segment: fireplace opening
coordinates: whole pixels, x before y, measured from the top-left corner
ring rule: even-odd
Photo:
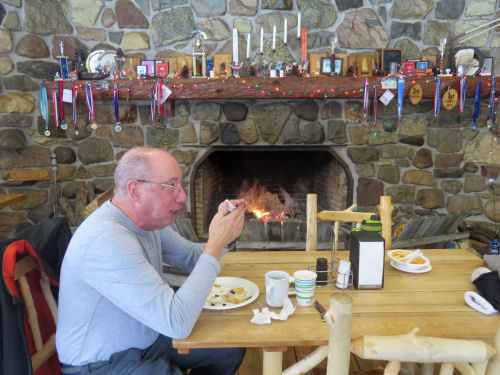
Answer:
[[[343,210],[352,204],[352,178],[347,165],[333,149],[328,147],[295,147],[274,147],[214,148],[206,153],[195,165],[191,177],[191,210],[193,227],[200,238],[207,239],[210,222],[220,203],[225,199],[245,198],[249,204],[244,229],[240,240],[249,241],[305,241],[306,205],[306,197],[308,193],[318,194],[318,210]],[[330,233],[323,233],[327,238]]]

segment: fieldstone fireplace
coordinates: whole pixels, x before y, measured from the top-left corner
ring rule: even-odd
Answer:
[[[246,224],[248,231],[244,230],[243,239],[250,240],[303,240],[303,230],[298,233],[282,234],[280,228],[285,223],[304,229],[306,213],[306,196],[309,192],[318,194],[318,209],[343,210],[353,202],[353,179],[348,166],[332,147],[284,146],[247,146],[245,147],[214,147],[207,151],[194,165],[191,175],[191,194],[190,198],[192,223],[198,236],[202,238],[207,237],[209,224],[220,203],[225,199],[245,198],[249,204]],[[261,238],[253,238],[248,232],[254,232],[253,236],[259,235],[255,225],[259,226],[262,232],[263,221],[266,228],[276,223],[278,235],[271,238],[266,234]]]

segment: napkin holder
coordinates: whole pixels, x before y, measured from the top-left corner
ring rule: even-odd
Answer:
[[[378,289],[383,287],[384,273],[385,249],[385,242],[378,232],[354,231],[350,235],[350,258],[353,276],[353,286],[357,289]]]

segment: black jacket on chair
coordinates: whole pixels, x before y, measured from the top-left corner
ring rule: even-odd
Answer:
[[[0,287],[0,375],[32,375],[31,361],[28,346],[26,342],[24,327],[24,302],[13,297],[7,288],[2,274],[2,280]],[[13,242],[24,239],[30,243],[39,257],[48,276],[54,280],[59,281],[60,270],[64,254],[71,238],[71,230],[65,217],[55,219],[46,219],[17,233],[11,238],[0,242],[0,252],[2,259],[6,248]]]

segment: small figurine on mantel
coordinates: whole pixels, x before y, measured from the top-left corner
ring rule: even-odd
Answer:
[[[116,68],[115,77],[118,79],[125,79],[126,77],[126,60],[122,49],[117,47],[115,60],[116,64]]]
[[[331,42],[331,53],[330,58],[332,70],[331,68],[331,75],[335,75],[335,69],[332,68],[335,66],[335,46],[338,41],[337,35],[336,34],[334,38]]]

